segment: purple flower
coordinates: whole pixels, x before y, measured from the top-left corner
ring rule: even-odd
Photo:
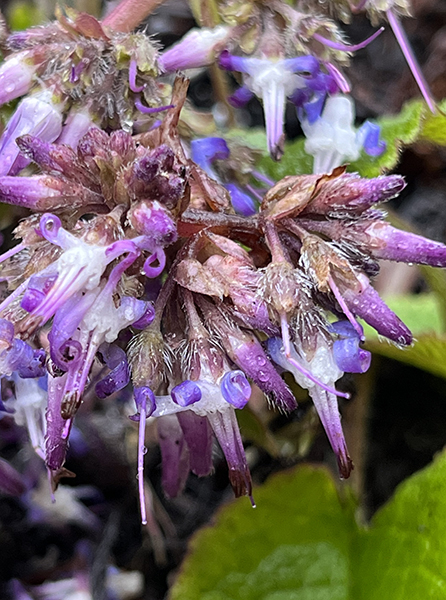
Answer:
[[[53,103],[50,92],[42,92],[26,98],[20,103],[2,135],[0,139],[0,175],[16,174],[29,164],[29,160],[22,156],[15,140],[21,136],[27,134],[33,135],[44,141],[51,142],[58,138],[62,130],[62,123],[61,106]]]
[[[284,124],[285,102],[287,97],[291,97],[297,89],[306,88],[308,84],[308,80],[317,75],[320,69],[319,61],[314,56],[304,56],[286,59],[279,58],[275,60],[271,58],[244,57],[232,55],[226,51],[221,54],[219,61],[220,66],[227,70],[238,71],[244,73],[244,86],[243,97],[249,99],[248,90],[261,99],[264,105],[268,149],[271,155],[275,160],[279,160],[283,154],[284,138],[283,128]],[[238,103],[242,96],[240,92],[237,98]]]
[[[34,76],[38,67],[33,64],[32,55],[27,51],[25,51],[14,55],[3,63],[0,67],[0,105],[7,103],[27,93],[32,87]]]
[[[176,44],[162,53],[158,60],[159,66],[162,72],[168,73],[191,68],[198,68],[212,64],[218,51],[218,48],[222,49],[228,36],[230,31],[228,27],[220,26],[213,29],[200,28],[202,29],[193,29]]]
[[[306,152],[314,156],[313,173],[331,173],[333,169],[348,161],[354,161],[358,159],[362,148],[371,156],[379,156],[386,149],[386,144],[379,139],[380,131],[379,125],[366,121],[357,132],[354,128],[354,106],[352,98],[342,95],[335,95],[327,98],[323,111],[316,119],[308,117],[301,119],[302,128],[306,137],[305,146]]]
[[[304,389],[308,389],[332,447],[337,457],[340,474],[344,478],[348,478],[353,467],[347,448],[341,424],[336,395],[328,391],[304,375],[301,370],[296,368],[295,360],[301,365],[324,385],[333,388],[335,383],[343,374],[336,363],[334,353],[325,340],[320,336],[316,352],[311,359],[307,360],[304,351],[298,353],[294,347],[291,349],[292,360],[287,359],[281,340],[272,337],[268,342],[268,350],[273,360],[283,368],[292,373],[297,383]]]
[[[371,353],[359,347],[361,339],[356,330],[349,321],[339,321],[331,325],[333,331],[338,337],[333,344],[333,355],[337,365],[343,372],[359,373],[363,373],[367,371],[370,366],[371,360]]]

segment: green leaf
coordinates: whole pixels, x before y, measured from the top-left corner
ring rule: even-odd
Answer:
[[[299,469],[282,473],[270,479],[267,485],[255,490],[255,498],[259,507],[253,510],[245,497],[235,501],[220,512],[215,528],[204,528],[193,540],[190,552],[170,596],[171,600],[291,600],[347,600],[348,578],[348,553],[355,527],[351,504],[343,505],[339,500],[334,483],[326,471],[305,466]]]
[[[412,346],[407,348],[400,348],[379,337],[374,329],[365,324],[366,339],[366,348],[375,353],[419,368],[438,376],[446,378],[446,334],[440,332],[444,331],[443,323],[442,308],[435,294],[421,294],[404,296],[386,299],[388,306],[398,315],[414,334],[416,340]]]
[[[349,165],[348,170],[351,172],[358,172],[361,176],[370,178],[378,176],[384,172],[393,169],[398,163],[399,155],[403,145],[407,145],[416,141],[422,129],[422,122],[425,111],[425,105],[420,101],[412,101],[404,105],[401,112],[397,115],[389,116],[385,116],[376,120],[381,128],[381,138],[386,142],[387,147],[384,153],[378,157],[370,157],[363,152],[360,159]]]
[[[446,145],[446,118],[445,114],[446,108],[446,100],[444,100],[438,105],[441,112],[434,114],[427,110],[420,134],[420,139],[426,141],[441,145]]]
[[[285,145],[285,152],[280,162],[275,162],[268,156],[264,156],[259,162],[258,167],[265,173],[274,179],[279,180],[288,175],[300,175],[312,173],[313,157],[307,154],[304,149],[305,138],[301,138]]]
[[[240,499],[223,508],[218,515],[214,527],[201,530],[195,537],[178,578],[171,591],[170,600],[408,600],[444,600],[446,594],[446,453],[442,453],[429,467],[416,474],[398,487],[394,496],[375,516],[367,529],[359,527],[355,520],[353,503],[339,497],[333,480],[325,469],[305,466],[274,476],[262,487],[254,490],[259,508],[252,510],[246,499]]]
[[[446,596],[446,453],[442,452],[429,467],[417,473],[399,486],[394,496],[374,517],[369,530],[361,533],[358,537],[352,554],[353,560],[354,583],[351,596],[353,600],[443,600]]]

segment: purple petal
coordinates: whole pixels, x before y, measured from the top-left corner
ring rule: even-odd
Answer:
[[[72,109],[68,115],[60,135],[55,142],[59,145],[63,144],[73,148],[77,148],[78,142],[87,132],[91,127],[96,128],[97,127],[94,123],[91,116],[87,110],[74,110]]]
[[[177,417],[189,450],[190,469],[196,476],[205,476],[211,473],[213,468],[212,459],[212,430],[206,417],[199,416],[190,410],[177,413]]]
[[[380,133],[381,129],[379,125],[367,120],[364,123],[358,131],[357,136],[358,141],[362,144],[365,152],[369,155],[375,157],[379,156],[386,150],[387,144],[382,140],[380,140]]]
[[[241,72],[248,72],[249,68],[249,59],[246,59],[243,57],[230,54],[228,50],[224,50],[220,55],[219,60],[219,65],[222,69]]]
[[[348,478],[353,467],[353,464],[347,450],[344,434],[342,429],[336,396],[325,391],[317,385],[310,389],[310,394],[334,452],[335,452],[341,477],[344,479]]]
[[[31,88],[36,70],[36,66],[30,64],[30,56],[29,52],[25,51],[14,56],[6,60],[0,67],[0,105],[7,103],[26,94]]]
[[[230,105],[236,108],[243,108],[254,96],[253,92],[245,86],[241,86],[240,88],[236,89],[232,95],[228,97],[228,101]]]
[[[250,497],[252,505],[255,506],[252,496],[252,484],[251,477],[245,454],[241,437],[234,409],[229,407],[223,412],[216,411],[208,414],[208,419],[216,436],[228,463],[229,471],[229,478],[236,497],[246,495]]]
[[[333,345],[333,354],[337,365],[343,372],[358,373],[365,373],[370,366],[371,360],[371,353],[359,347],[359,339],[358,336],[344,339],[336,340]]]
[[[152,248],[154,249],[158,246],[167,246],[173,243],[178,239],[176,225],[170,214],[168,214],[168,210],[157,202],[142,201],[134,204],[128,212],[128,219],[134,229],[140,234],[145,236],[152,241]]]
[[[29,359],[24,363],[20,364],[17,369],[17,373],[22,379],[31,378],[38,378],[43,377],[46,373],[46,352],[42,349],[35,349],[37,350],[32,350],[32,354]]]
[[[180,406],[185,407],[195,403],[201,400],[202,394],[199,386],[192,381],[186,380],[172,389],[171,394],[172,400]]]
[[[437,267],[446,267],[446,246],[442,243],[430,240],[418,235],[395,228],[388,223],[378,222],[371,225],[367,230],[367,235],[370,236],[373,245],[371,246],[373,257],[402,262],[424,264]]]
[[[41,97],[35,96],[27,97],[20,103],[2,135],[0,139],[0,175],[15,175],[29,163],[29,160],[20,155],[19,148],[15,142],[16,138],[26,134],[31,134],[49,142],[54,141],[60,134],[62,127],[62,117],[59,111],[52,103],[45,100],[43,94]]]
[[[211,163],[216,160],[223,160],[229,158],[230,154],[229,148],[226,142],[223,138],[215,137],[209,137],[193,140],[191,142],[190,147],[192,160],[202,168],[207,173],[211,167]]]
[[[103,344],[99,349],[100,352],[108,368],[112,370],[95,385],[95,392],[99,398],[104,398],[124,388],[130,382],[130,372],[126,354],[122,349],[115,345],[111,344]]]
[[[149,278],[154,278],[161,274],[164,269],[166,262],[166,257],[164,252],[162,248],[157,248],[155,252],[150,256],[146,260],[143,267],[142,272]],[[154,267],[150,266],[157,261],[158,265]]]
[[[14,496],[21,496],[26,490],[25,478],[17,471],[4,459],[0,458],[0,492]]]
[[[283,60],[285,68],[293,73],[309,73],[312,77],[316,76],[320,69],[320,64],[319,60],[315,57],[311,55],[307,55],[305,56],[301,56]]]
[[[215,59],[215,55],[217,48],[223,44],[228,34],[228,28],[220,26],[212,29],[203,28],[201,29],[194,29],[184,36],[181,41],[162,53],[158,60],[161,71],[168,73],[191,68],[198,68],[212,64]]]
[[[243,408],[247,403],[251,395],[251,387],[243,372],[241,371],[230,371],[224,375],[221,381],[221,391],[224,398],[228,403],[239,409]]]
[[[297,406],[296,401],[291,391],[276,370],[268,358],[259,342],[253,339],[251,343],[246,343],[239,346],[235,352],[233,359],[243,372],[266,394],[272,396],[275,404],[282,410],[289,411],[294,410]]]
[[[132,323],[132,327],[139,330],[145,329],[147,327],[151,324],[155,317],[155,310],[153,304],[147,301],[146,306],[144,313],[142,317],[136,321]]]
[[[399,344],[404,345],[410,345],[413,340],[411,332],[406,326],[388,306],[384,302],[368,281],[365,282],[361,291],[357,292],[347,288],[343,293],[345,301],[351,311],[357,316],[363,319],[379,333]]]
[[[229,191],[231,198],[231,202],[234,209],[237,213],[246,216],[251,216],[257,212],[257,207],[255,202],[253,198],[249,195],[242,191],[238,185],[234,184],[225,184],[225,188]]]
[[[65,461],[68,443],[68,436],[67,427],[71,425],[61,415],[61,407],[67,376],[66,374],[61,377],[55,378],[48,374],[48,405],[46,415],[46,420],[47,426],[45,440],[45,449],[46,463],[49,469],[56,471],[62,467]]]
[[[5,319],[1,318],[0,321],[0,351],[3,349],[8,348],[12,345],[14,338],[14,325],[9,321]]]
[[[177,496],[184,488],[189,472],[189,458],[187,445],[183,433],[176,415],[169,415],[157,418],[157,423],[158,435],[162,459],[162,483],[164,491],[168,497],[172,498]]]

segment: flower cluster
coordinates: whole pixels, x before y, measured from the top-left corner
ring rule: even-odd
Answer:
[[[342,430],[337,398],[349,396],[334,387],[344,372],[364,373],[371,364],[359,318],[400,347],[412,344],[411,331],[386,305],[370,283],[382,259],[446,267],[446,246],[393,228],[376,205],[397,196],[406,184],[398,174],[366,179],[346,171],[343,162],[356,159],[363,148],[373,158],[385,149],[377,126],[367,122],[356,131],[347,82],[336,64],[346,63],[347,54],[364,46],[345,46],[333,21],[324,16],[312,18],[276,1],[268,8],[257,5],[253,23],[194,31],[156,60],[156,50],[143,34],[116,33],[85,14],[70,14],[53,24],[9,36],[6,45],[10,52],[0,71],[4,86],[0,102],[26,95],[0,139],[0,201],[31,210],[14,232],[20,243],[0,256],[3,297],[0,307],[0,360],[5,393],[0,410],[28,429],[31,443],[46,465],[54,484],[66,473],[64,463],[74,420],[86,394],[103,400],[132,384],[139,432],[138,470],[142,520],[146,521],[143,468],[146,420],[156,418],[162,457],[164,490],[171,497],[181,492],[190,471],[202,477],[212,470],[213,437],[217,438],[228,464],[230,481],[237,496],[252,496],[251,477],[235,413],[248,403],[254,384],[279,411],[289,412],[297,408],[295,397],[281,375],[285,369],[311,395],[338,461],[341,477],[349,477],[352,467]],[[243,74],[243,85],[231,99],[238,106],[255,94],[264,102],[269,153],[278,161],[283,153],[283,116],[286,97],[295,102],[306,138],[306,151],[314,156],[314,173],[273,181],[255,168],[256,155],[220,137],[183,140],[178,125],[188,86],[185,77],[175,79],[170,104],[162,107],[161,121],[135,128],[136,115],[152,114],[160,100],[156,75],[217,62],[222,68]],[[243,36],[256,25],[261,33],[249,56],[242,54]],[[281,31],[274,18],[282,6],[286,25]],[[5,471],[3,486],[15,484]],[[32,162],[34,170],[17,175]]]

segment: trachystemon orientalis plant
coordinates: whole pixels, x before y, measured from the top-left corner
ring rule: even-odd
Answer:
[[[347,2],[237,2],[229,0],[216,4],[221,21],[217,26],[192,30],[179,43],[164,51],[143,33],[128,33],[143,17],[140,4],[126,0],[103,21],[67,9],[54,23],[1,37],[5,60],[0,68],[0,103],[21,98],[0,139],[0,201],[29,210],[14,232],[18,243],[1,256],[0,357],[4,393],[0,409],[28,428],[31,444],[45,463],[54,486],[63,474],[70,434],[86,390],[102,400],[132,384],[139,432],[138,469],[142,519],[146,520],[143,473],[145,421],[156,418],[163,461],[163,485],[169,497],[180,493],[190,470],[200,477],[211,472],[214,435],[226,457],[234,494],[252,496],[251,478],[236,417],[250,399],[253,385],[260,389],[272,408],[288,413],[296,408],[296,399],[281,374],[286,370],[310,394],[335,453],[341,477],[348,478],[352,468],[338,411],[336,383],[345,372],[364,373],[370,365],[370,353],[361,347],[364,337],[360,318],[399,347],[412,344],[412,333],[381,299],[369,281],[379,271],[379,259],[446,266],[446,246],[391,227],[378,205],[398,195],[406,184],[398,174],[368,179],[346,172],[345,165],[365,152],[372,160],[385,150],[378,125],[367,121],[357,128],[346,70],[352,53],[377,39],[382,29],[360,44],[349,46],[334,18],[349,19],[352,13],[365,9],[375,24],[389,20],[432,111],[436,107],[404,37],[397,15],[409,11],[405,2],[367,0],[354,7]],[[257,95],[265,111],[267,151],[278,161],[285,151],[283,127],[286,101],[294,104],[306,138],[305,150],[314,157],[313,172],[275,182],[257,169],[253,150],[219,136],[202,138],[181,127],[188,83],[183,70],[214,65],[236,74],[241,85],[228,100],[236,108]]]

